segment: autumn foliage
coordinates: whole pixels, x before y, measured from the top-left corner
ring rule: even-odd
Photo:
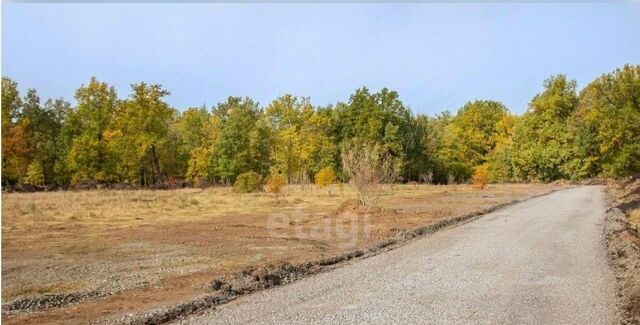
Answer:
[[[478,184],[490,181],[547,181],[596,177],[623,177],[640,172],[640,65],[626,65],[579,87],[576,81],[562,75],[554,75],[547,79],[521,115],[512,114],[503,103],[493,100],[475,100],[467,102],[454,114],[446,112],[432,116],[412,113],[395,91],[384,88],[375,92],[364,87],[356,90],[346,101],[326,106],[314,106],[308,98],[284,94],[262,107],[249,97],[231,97],[211,107],[173,107],[165,100],[170,92],[158,84],[134,83],[126,96],[119,95],[113,86],[93,78],[76,90],[74,105],[62,99],[41,100],[34,88],[20,94],[16,81],[2,78],[2,185],[39,184],[71,184],[81,182],[127,183],[134,186],[152,187],[172,179],[187,181],[196,186],[203,184],[234,184],[243,173],[254,172],[264,180],[274,168],[280,171],[277,183],[306,183],[312,174],[320,187],[336,181],[352,181],[357,169],[374,166],[366,162],[349,158],[370,156],[354,153],[353,143],[366,144],[394,171],[396,181],[422,181],[438,184],[479,180]]]
[[[315,183],[320,187],[325,187],[335,182],[335,174],[332,167],[325,167],[316,173],[315,178]]]
[[[266,180],[265,187],[268,192],[275,194],[276,198],[281,194],[286,184],[286,180],[285,176],[275,169],[272,169],[270,174]]]
[[[473,186],[478,189],[483,189],[486,185],[488,180],[487,173],[487,167],[486,165],[483,165],[476,167],[474,173],[472,177]]]

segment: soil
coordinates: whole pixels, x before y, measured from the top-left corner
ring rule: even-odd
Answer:
[[[640,177],[634,177],[627,180],[610,186],[611,206],[608,212],[605,232],[610,261],[616,277],[618,316],[621,324],[640,324],[640,237],[636,228],[629,223],[629,213],[640,206]]]

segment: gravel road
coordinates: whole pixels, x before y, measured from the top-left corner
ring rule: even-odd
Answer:
[[[603,226],[606,205],[602,187],[588,186],[560,191],[514,205],[458,227],[442,231],[394,250],[280,287],[255,293],[182,321],[195,324],[228,323],[277,324],[344,323],[438,323],[577,324],[600,324],[613,322],[614,282],[608,268],[604,249]]]

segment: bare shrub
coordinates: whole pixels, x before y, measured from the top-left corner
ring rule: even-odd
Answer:
[[[450,185],[456,184],[456,179],[454,175],[450,173],[451,174],[448,174],[447,180],[447,184]]]
[[[342,151],[342,163],[344,171],[348,175],[350,184],[356,189],[360,203],[366,207],[370,207],[377,196],[382,183],[392,182],[397,178],[398,170],[397,165],[394,158],[382,153],[382,151],[377,147],[369,145],[353,145]]]
[[[423,183],[428,184],[432,184],[433,180],[433,171],[428,171],[428,172],[420,174],[420,178]]]
[[[305,192],[307,191],[308,186],[311,182],[310,178],[307,172],[308,171],[302,171],[299,178],[299,183],[302,191]]]

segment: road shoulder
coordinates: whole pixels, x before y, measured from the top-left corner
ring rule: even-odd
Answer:
[[[630,224],[629,219],[630,213],[640,205],[640,178],[634,181],[611,185],[608,190],[610,203],[606,218],[605,233],[609,263],[615,275],[616,289],[616,318],[615,323],[628,324],[640,324],[640,236],[637,229]]]

